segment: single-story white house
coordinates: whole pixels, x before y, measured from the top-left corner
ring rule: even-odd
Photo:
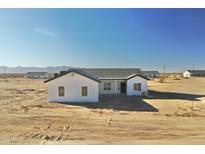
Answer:
[[[183,73],[183,77],[187,78],[194,77],[205,77],[205,70],[188,70]]]
[[[99,95],[114,94],[121,94],[141,96],[142,95],[147,95],[148,89],[147,80],[150,80],[143,75],[140,69],[132,68],[115,68],[87,69],[84,68],[80,69],[69,69],[68,71],[61,73],[53,78],[46,80],[45,82],[48,86],[48,101],[53,102],[99,102]]]
[[[25,74],[25,78],[34,79],[48,79],[50,76],[48,72],[28,72]]]

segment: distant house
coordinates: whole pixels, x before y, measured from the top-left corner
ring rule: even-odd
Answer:
[[[86,69],[70,69],[67,71],[62,72],[59,75],[45,81],[48,85],[48,101],[61,102],[98,102],[99,98],[99,95],[104,95],[111,94],[118,95],[116,94],[137,95],[135,96],[147,95],[148,89],[147,82],[148,78],[144,76],[140,69],[130,68],[118,68],[96,69]]]
[[[149,78],[156,78],[160,77],[160,73],[157,71],[142,71],[145,76]]]
[[[205,77],[205,70],[188,70],[184,72],[183,75],[185,78],[196,77]]]
[[[48,74],[50,73],[44,72],[28,72],[25,74],[25,78],[34,79],[48,79],[50,75]]]

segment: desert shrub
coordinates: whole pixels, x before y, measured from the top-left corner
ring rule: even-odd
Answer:
[[[160,83],[164,83],[166,80],[167,79],[163,77],[162,76],[159,80]]]
[[[181,76],[177,76],[177,74],[174,78],[174,80],[181,80]]]
[[[8,88],[4,90],[7,91],[8,91],[12,93],[12,95],[17,94],[23,94],[25,93],[21,90],[16,88]]]
[[[166,82],[166,79],[170,76],[168,74],[164,73],[163,72],[160,76],[159,82],[162,83]]]
[[[24,92],[23,91],[19,89],[15,89],[14,93],[15,92],[17,94],[24,94]]]
[[[170,74],[165,73],[161,73],[160,76],[160,78],[169,78],[170,76]]]
[[[173,116],[170,114],[165,114],[165,116],[169,117]]]
[[[142,96],[147,96],[147,92],[145,90],[143,93],[142,91]]]
[[[37,91],[34,89],[24,89],[22,91],[30,92],[33,91]]]
[[[173,73],[172,75],[172,79],[175,80],[181,80],[183,76],[182,74],[178,73]]]
[[[24,111],[24,112],[28,112],[29,110],[29,108],[28,107],[23,105],[22,103],[21,105],[21,109],[25,110]]]

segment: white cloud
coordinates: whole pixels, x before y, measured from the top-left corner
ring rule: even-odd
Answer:
[[[59,34],[52,32],[41,29],[36,27],[36,28],[33,29],[34,31],[44,35],[58,39],[62,39],[62,35],[61,37]]]

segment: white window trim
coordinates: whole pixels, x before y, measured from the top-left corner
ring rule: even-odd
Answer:
[[[102,85],[104,86],[103,89],[107,91],[111,91],[111,84],[110,82],[106,82]],[[110,87],[106,87],[105,84],[109,84],[110,86]]]
[[[140,83],[134,83],[133,85],[133,89],[134,91],[138,91],[142,91],[142,84]],[[140,84],[140,90],[139,89],[139,88],[138,86],[136,90],[135,88],[135,84],[137,84],[139,86]]]
[[[58,97],[64,97],[65,95],[65,87],[63,86],[58,86]],[[63,95],[60,95],[60,88],[63,87]]]
[[[83,97],[87,97],[88,95],[88,86],[81,86],[81,96]],[[87,91],[86,92],[87,95],[83,95],[83,87],[86,87]]]

